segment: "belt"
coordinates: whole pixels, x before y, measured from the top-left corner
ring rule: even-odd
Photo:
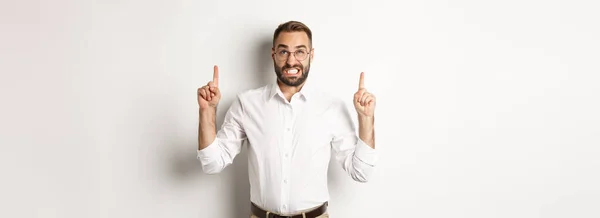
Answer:
[[[304,212],[296,215],[284,216],[281,215],[268,212],[260,208],[253,203],[251,205],[251,212],[256,216],[260,218],[315,218],[322,215],[326,212],[328,204],[328,202],[326,202],[317,208],[310,211]]]

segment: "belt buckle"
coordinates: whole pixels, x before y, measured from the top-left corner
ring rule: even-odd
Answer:
[[[284,216],[273,214],[268,214],[270,215],[265,218],[294,218],[294,216]]]
[[[274,214],[270,214],[270,216],[266,218],[294,218],[294,217],[293,215],[287,216],[278,215]]]

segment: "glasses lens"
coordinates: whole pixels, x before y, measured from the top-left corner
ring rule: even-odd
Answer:
[[[276,55],[277,59],[280,60],[286,60],[288,58],[289,52],[284,50],[281,50],[277,52]]]
[[[300,61],[305,59],[307,56],[307,52],[303,50],[299,50],[295,52],[295,55],[296,59],[300,60]]]

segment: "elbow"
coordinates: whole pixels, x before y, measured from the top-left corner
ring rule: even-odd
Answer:
[[[223,169],[222,165],[219,164],[218,161],[216,161],[212,160],[212,161],[200,158],[197,158],[201,164],[202,170],[205,174],[213,175],[216,174],[220,173]]]
[[[360,172],[356,172],[351,175],[351,176],[354,181],[361,183],[367,183],[369,181],[369,177],[366,175]]]
[[[370,170],[366,169],[361,169],[356,167],[356,164],[349,169],[352,169],[349,174],[354,181],[361,183],[367,183],[369,180]]]
[[[203,172],[206,174],[210,175],[214,175],[218,174],[223,170],[209,169],[204,169],[203,167]]]
[[[375,165],[369,164],[366,163],[359,159],[355,156],[355,157],[352,163],[347,166],[346,169],[348,169],[349,174],[354,181],[362,183],[366,183],[368,182],[375,167]]]
[[[218,173],[222,172],[223,168],[217,167],[213,165],[202,165],[202,169],[205,174],[211,175],[220,174]]]
[[[368,179],[364,178],[353,178],[354,181],[361,183],[367,183],[368,181]]]

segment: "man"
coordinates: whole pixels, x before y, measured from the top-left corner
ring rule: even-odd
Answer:
[[[318,90],[307,82],[310,69],[310,63],[314,56],[311,30],[301,22],[289,21],[278,26],[274,33],[272,55],[277,79],[274,83],[238,94],[225,116],[224,122],[220,130],[216,130],[216,109],[221,97],[218,78],[218,67],[214,66],[213,81],[198,89],[199,117],[199,145],[197,156],[205,173],[212,174],[218,173],[231,164],[235,156],[240,153],[243,141],[248,140],[248,157],[252,218],[277,217],[298,217],[303,218],[328,217],[327,210],[328,200],[327,173],[331,152],[351,178],[360,182],[366,182],[374,167],[377,157],[375,150],[374,121],[375,97],[364,88],[364,73],[360,74],[358,91],[354,95],[354,106],[358,115],[359,131],[358,138],[350,114],[342,100],[334,98]]]

